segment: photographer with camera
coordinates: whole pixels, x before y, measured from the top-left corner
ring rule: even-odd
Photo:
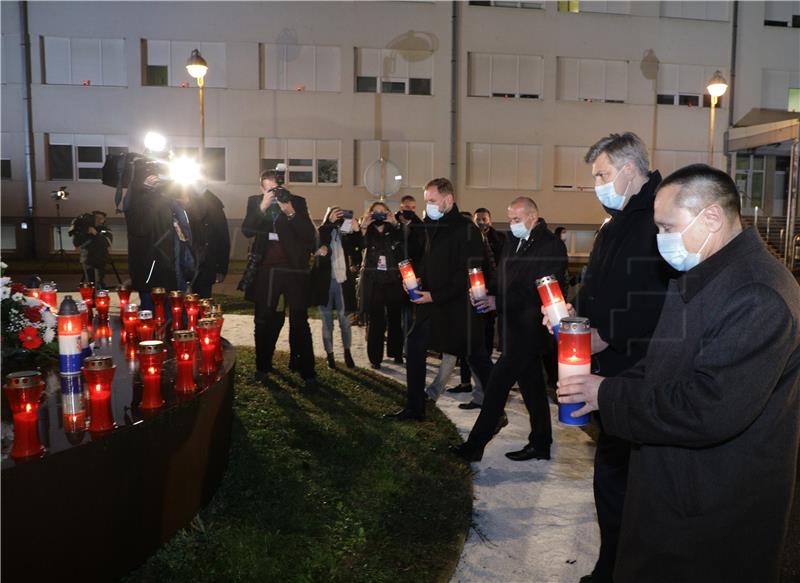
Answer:
[[[292,194],[283,187],[283,171],[275,169],[262,172],[260,179],[261,194],[248,198],[246,215],[241,228],[245,237],[254,238],[245,272],[238,288],[245,292],[245,298],[256,303],[254,314],[257,380],[264,382],[272,369],[272,362],[276,343],[285,320],[285,312],[277,310],[281,295],[289,309],[291,350],[298,355],[300,372],[308,391],[316,388],[313,347],[307,312],[310,299],[310,261],[316,247],[316,230],[309,216],[305,199]]]
[[[404,259],[402,246],[403,240],[402,230],[395,217],[383,202],[374,202],[364,216],[361,222],[362,245],[365,251],[359,284],[359,297],[361,309],[367,316],[367,352],[372,368],[380,369],[383,358],[384,340],[388,322],[388,335],[386,345],[386,354],[398,364],[402,364],[403,336],[401,322],[401,308],[406,299],[399,270],[398,263]]]
[[[313,303],[318,306],[322,319],[322,333],[323,343],[327,356],[328,368],[336,369],[333,347],[333,309],[337,312],[344,351],[345,364],[349,368],[356,367],[350,351],[352,339],[351,327],[346,311],[343,287],[348,278],[348,268],[344,242],[352,233],[354,224],[353,211],[343,210],[338,207],[329,207],[318,231],[320,246],[316,253],[316,263],[313,280]]]
[[[107,287],[104,280],[105,272],[105,266],[108,260],[110,246],[113,241],[113,235],[105,223],[107,214],[101,210],[96,210],[91,213],[85,213],[73,219],[68,235],[72,237],[73,244],[79,251],[80,262],[84,271],[83,282],[94,282],[98,290]]]

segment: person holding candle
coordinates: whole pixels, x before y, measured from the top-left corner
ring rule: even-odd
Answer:
[[[634,443],[614,577],[616,583],[648,581],[723,581],[727,582],[778,581],[781,551],[787,530],[797,468],[800,409],[800,287],[788,271],[769,252],[754,229],[741,230],[739,193],[730,175],[701,163],[677,170],[659,186],[654,208],[659,252],[682,275],[670,282],[667,297],[645,358],[633,368],[610,379],[588,374],[559,381],[559,402],[587,404],[573,416],[599,409],[606,433]]]
[[[489,268],[480,232],[471,220],[462,216],[455,202],[455,193],[451,182],[446,177],[430,180],[425,189],[426,217],[419,236],[409,240],[409,254],[415,258],[414,270],[419,280],[416,294],[414,322],[408,336],[407,381],[407,396],[405,408],[383,417],[395,420],[425,420],[425,394],[426,356],[429,348],[452,354],[467,354],[471,368],[485,388],[493,365],[485,349],[482,322],[477,313],[469,304],[467,270],[473,267]]]
[[[584,160],[591,165],[597,198],[611,218],[604,223],[596,236],[576,302],[576,315],[589,318],[591,324],[592,372],[605,377],[615,376],[634,365],[644,356],[663,304],[669,278],[676,274],[661,257],[656,244],[657,229],[653,220],[653,209],[656,188],[662,180],[658,170],[650,172],[647,147],[635,133],[627,132],[622,134],[612,134],[601,139],[588,150]],[[602,416],[597,416],[600,427],[595,458],[594,493],[601,538],[599,556],[592,573],[582,578],[581,583],[611,583],[626,490],[630,444],[625,440],[607,434],[603,429]]]
[[[309,216],[305,199],[292,194],[278,185],[279,174],[270,169],[260,175],[261,194],[248,197],[246,215],[241,228],[245,237],[254,238],[250,256],[257,258],[253,280],[245,288],[245,298],[256,303],[254,314],[257,380],[263,382],[272,370],[272,361],[276,343],[285,319],[285,312],[277,309],[281,295],[289,308],[291,352],[298,355],[299,371],[308,390],[316,389],[313,347],[307,312],[311,297],[310,261],[316,248],[316,230]]]
[[[407,301],[404,291],[398,264],[403,258],[402,248],[403,236],[402,228],[394,215],[383,202],[374,202],[364,215],[361,221],[362,246],[364,253],[358,289],[360,306],[361,311],[367,315],[367,353],[372,368],[380,370],[384,352],[384,340],[386,336],[386,354],[398,364],[402,364],[403,337],[401,315],[403,303]]]
[[[501,356],[493,367],[485,393],[483,406],[466,442],[450,449],[458,456],[468,461],[482,460],[483,451],[504,419],[504,409],[512,386],[518,382],[523,400],[530,416],[531,430],[527,443],[521,450],[507,453],[507,458],[517,461],[536,459],[549,459],[552,436],[550,413],[542,367],[542,356],[548,349],[548,334],[541,322],[541,301],[536,290],[536,279],[552,274],[564,274],[568,260],[554,234],[549,230],[534,201],[527,197],[517,197],[508,206],[508,217],[511,230],[497,269],[495,281],[490,284],[491,294],[480,299],[472,292],[474,306],[489,310],[496,310],[501,324]],[[564,286],[563,276],[557,282]]]

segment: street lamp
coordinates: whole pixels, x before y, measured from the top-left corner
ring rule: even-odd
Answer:
[[[727,82],[718,69],[710,80],[707,86],[707,90],[711,97],[710,116],[710,126],[708,152],[708,166],[713,165],[714,129],[715,125],[715,108],[718,102],[718,98],[725,94],[728,88]]]
[[[201,141],[198,159],[202,165],[205,146],[205,129],[204,106],[204,78],[208,70],[208,65],[201,55],[198,49],[193,50],[186,64],[186,68],[190,76],[197,80],[199,91]]]

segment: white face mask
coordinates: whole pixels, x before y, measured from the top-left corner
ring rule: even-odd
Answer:
[[[426,216],[435,221],[439,220],[445,215],[439,208],[439,206],[431,203],[426,203]]]
[[[530,233],[530,229],[527,228],[524,222],[519,222],[517,223],[512,223],[510,226],[511,231],[514,236],[519,239],[527,239]]]
[[[595,187],[596,194],[601,204],[607,208],[615,210],[619,210],[623,207],[628,190],[630,188],[631,182],[629,181],[623,194],[618,194],[615,189],[614,183],[625,164],[623,166],[609,182]]]
[[[706,209],[704,208],[681,232],[675,233],[671,233],[657,234],[657,245],[660,253],[666,262],[678,271],[684,272],[689,270],[698,265],[701,261],[700,256],[703,249],[711,237],[711,233],[709,233],[705,241],[697,253],[689,253],[683,240],[683,234],[690,228]]]

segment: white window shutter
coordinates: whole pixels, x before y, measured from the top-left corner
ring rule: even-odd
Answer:
[[[410,187],[423,187],[433,174],[433,144],[430,142],[408,142],[408,164],[406,169],[407,179],[406,181]]]
[[[72,80],[73,84],[79,85],[86,81],[92,85],[102,85],[102,72],[100,46],[100,39],[72,38],[70,43],[72,70]]]
[[[607,61],[605,64],[605,99],[619,101],[627,101],[628,97],[627,92],[627,77],[628,63],[625,61]]]
[[[489,144],[467,143],[468,169],[468,183],[474,187],[489,187],[489,179],[491,155],[491,147]]]
[[[339,92],[341,83],[340,47],[322,47],[318,46],[316,49],[316,77],[315,81],[316,91],[324,91]]]
[[[340,160],[340,140],[315,140],[316,156],[317,159],[331,159]]]
[[[433,54],[429,51],[414,51],[404,51],[403,53],[406,57],[408,61],[408,74],[409,78],[416,78],[433,79]]]
[[[147,65],[158,66],[169,66],[171,62],[170,53],[170,41],[152,40],[147,40]],[[188,59],[188,54],[186,58]]]
[[[490,55],[477,53],[469,53],[469,95],[482,97],[491,96],[491,78],[490,73],[491,63],[491,59]]]
[[[517,149],[518,162],[517,167],[517,188],[533,190],[538,190],[540,187],[540,178],[541,172],[540,168],[541,152],[541,147],[533,145],[519,145]]]
[[[208,64],[209,69],[204,80],[205,86],[210,87],[222,88],[227,87],[226,58],[226,44],[218,42],[203,42],[199,48],[201,54]]]
[[[576,149],[569,146],[555,146],[555,153],[554,186],[559,187],[576,187],[576,178],[575,174],[576,166]]]
[[[284,139],[265,138],[261,142],[261,158],[266,159],[280,159],[282,160],[286,158],[286,146]]]
[[[389,141],[386,145],[386,157],[394,163],[400,168],[403,178],[401,182],[402,186],[406,187],[410,186],[409,179],[408,152],[408,142],[404,141]]]
[[[704,94],[706,83],[703,77],[704,70],[702,66],[690,65],[679,65],[679,92],[686,94]]]
[[[541,99],[543,96],[543,57],[523,55],[519,57],[519,95],[538,95]]]
[[[368,77],[380,77],[381,59],[381,53],[380,49],[362,48],[356,48],[356,66],[357,76]]]
[[[558,70],[558,98],[564,100],[578,100],[578,59],[559,57],[557,62]]]
[[[314,73],[315,59],[315,47],[310,45],[287,45],[287,61],[286,66],[287,74],[286,78],[287,90],[304,90],[315,91],[315,77]]]
[[[579,63],[579,99],[603,100],[605,96],[605,61],[594,59],[581,59]]]
[[[659,94],[678,94],[678,65],[672,64],[665,64],[659,64],[657,80],[657,90]]]
[[[356,185],[363,186],[363,179],[365,171],[372,163],[380,158],[380,142],[376,140],[359,140],[355,142],[355,172],[354,181]]]
[[[271,44],[264,44],[264,76],[265,88],[271,90],[280,90],[285,89],[285,48],[283,45]]]
[[[102,70],[102,84],[108,86],[127,86],[127,65],[124,39],[102,39],[101,44]]]
[[[517,56],[513,55],[492,55],[492,93],[509,94],[516,95],[518,90],[517,83],[517,78],[518,74],[517,67]]]
[[[71,60],[70,39],[66,38],[50,37],[45,37],[44,41],[45,59],[45,80],[47,84],[70,84],[72,79],[71,70]]]
[[[169,80],[169,85],[174,86],[180,86],[184,84],[189,87],[195,86],[196,82],[188,73],[186,67],[186,63],[190,57],[193,49],[198,49],[203,55],[201,43],[197,42],[172,41],[170,46],[171,56],[171,60]]]

